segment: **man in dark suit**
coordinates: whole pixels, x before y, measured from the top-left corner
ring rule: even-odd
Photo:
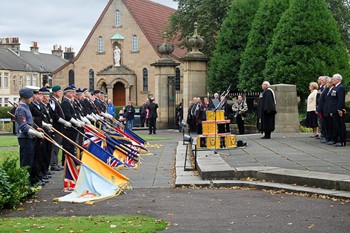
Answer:
[[[153,97],[150,98],[150,103],[147,107],[147,108],[149,111],[148,115],[149,123],[149,134],[156,134],[156,122],[157,116],[158,118],[157,111],[158,105]]]
[[[330,110],[330,116],[332,120],[333,130],[333,134],[332,138],[333,146],[337,147],[344,146],[345,144],[345,123],[344,119],[345,99],[345,88],[343,84],[341,83],[342,81],[342,76],[339,74],[334,74],[332,78],[332,83],[334,87],[333,88],[330,93],[328,106]]]

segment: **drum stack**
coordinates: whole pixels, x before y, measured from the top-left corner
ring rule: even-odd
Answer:
[[[236,140],[236,136],[226,131],[226,124],[230,124],[230,120],[225,120],[224,114],[224,110],[219,110],[215,111],[206,111],[206,121],[202,121],[203,134],[197,137],[197,147],[200,148],[220,149],[228,148],[232,148],[237,147]]]

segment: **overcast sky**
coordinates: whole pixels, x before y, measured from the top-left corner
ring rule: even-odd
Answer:
[[[51,53],[54,44],[61,45],[63,49],[66,47],[72,47],[77,54],[101,13],[109,0],[10,0],[1,3],[0,24],[0,37],[18,37],[21,44],[21,50],[30,51],[31,41],[38,41],[39,52],[44,53]],[[177,4],[171,0],[152,0],[172,8],[177,9]]]

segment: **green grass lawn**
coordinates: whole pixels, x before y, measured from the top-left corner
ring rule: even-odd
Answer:
[[[11,135],[7,136],[8,135],[4,136],[0,136],[0,147],[4,147],[5,146],[7,147],[18,146],[18,141],[16,136],[15,135]]]
[[[18,158],[18,165],[19,163],[19,151],[17,137],[15,136],[0,136],[0,165],[8,158]],[[12,146],[14,148],[11,148]],[[10,148],[8,148],[9,146]]]
[[[146,216],[133,215],[135,216],[83,216],[61,217],[44,217],[22,218],[5,218],[0,221],[1,232],[87,232],[91,233],[108,232],[156,232],[164,230],[167,226],[167,222]]]
[[[169,138],[156,136],[152,135],[138,134],[138,136],[147,141],[163,140],[173,140],[173,138]]]

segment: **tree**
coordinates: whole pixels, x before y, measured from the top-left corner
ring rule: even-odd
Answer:
[[[166,30],[170,38],[177,38],[180,46],[185,46],[184,41],[185,37],[193,34],[193,26],[196,21],[198,24],[198,34],[205,38],[206,44],[204,48],[200,50],[210,57],[215,47],[217,37],[217,33],[220,29],[222,22],[226,15],[228,11],[230,5],[233,0],[174,0],[174,2],[178,2],[178,10],[174,14],[170,16],[169,20],[169,24]]]
[[[261,89],[261,84],[264,78],[263,73],[267,58],[267,50],[272,41],[273,33],[281,16],[289,6],[289,0],[262,0],[260,3],[252,25],[252,29],[249,33],[247,45],[241,59],[242,65],[241,63],[239,74],[239,90],[247,90],[256,91]]]
[[[219,33],[217,43],[210,65],[208,73],[208,87],[211,92],[215,92],[226,89],[229,84],[234,84],[231,90],[236,91],[238,82],[238,75],[240,64],[241,55],[245,48],[252,22],[256,13],[259,0],[236,0],[233,1],[229,12],[222,25],[222,27]]]
[[[337,22],[339,30],[340,30],[342,40],[345,44],[348,50],[350,49],[350,36],[349,32],[350,28],[350,0],[327,0],[328,6]]]
[[[217,40],[217,35],[221,27],[223,21],[228,13],[229,7],[234,0],[172,0],[178,3],[178,9],[174,14],[170,16],[168,26],[165,30],[172,39],[176,38],[178,45],[185,46],[184,41],[183,43],[185,37],[193,34],[193,27],[195,21],[199,24],[198,33],[206,39],[206,45],[202,50],[207,56],[211,57],[215,48]],[[350,23],[350,0],[327,0],[328,6],[332,12],[337,22],[342,35],[342,39],[345,43],[348,49],[350,50],[350,36],[348,32]]]
[[[308,87],[309,82],[317,80],[318,76],[323,75],[332,75],[335,73],[339,73],[343,75],[344,79],[350,76],[349,58],[344,44],[341,40],[336,22],[327,6],[325,0],[292,0],[289,9],[284,13],[275,30],[271,45],[268,50],[268,58],[264,72],[264,76],[273,83],[282,83],[295,84],[299,95],[304,99],[309,93]]]

